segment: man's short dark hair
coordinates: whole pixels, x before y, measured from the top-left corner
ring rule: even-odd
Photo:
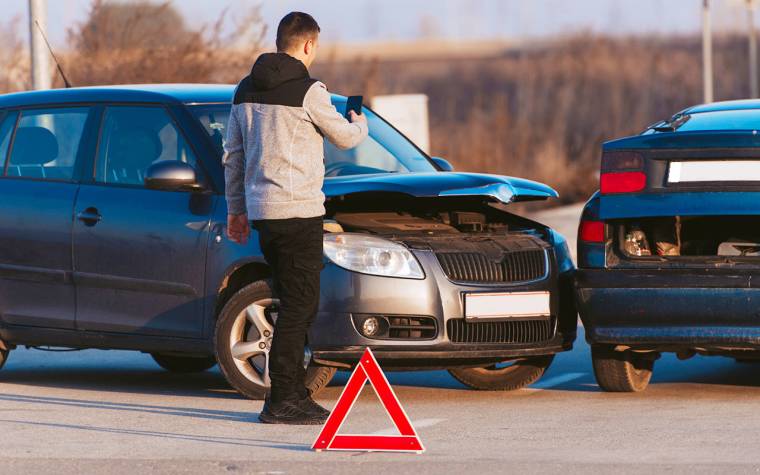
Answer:
[[[299,40],[304,40],[313,39],[317,37],[321,30],[315,19],[311,15],[301,12],[291,12],[281,19],[277,31],[276,44],[278,51],[286,51],[296,46]]]

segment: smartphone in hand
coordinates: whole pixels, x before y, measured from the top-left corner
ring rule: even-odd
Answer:
[[[350,96],[347,98],[345,114],[344,115],[347,120],[350,120],[350,111],[353,111],[358,114],[362,114],[363,96]]]

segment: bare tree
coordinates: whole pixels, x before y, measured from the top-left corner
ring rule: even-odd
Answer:
[[[181,15],[169,1],[159,4],[148,2],[115,3],[93,0],[87,20],[68,31],[68,37],[71,50],[66,59],[67,67],[73,84],[82,85],[137,83],[204,82],[237,81],[261,47],[266,28],[256,7],[238,20],[230,35],[222,34],[227,12],[222,12],[217,21],[196,29],[189,28]],[[229,61],[230,56],[244,59]],[[234,55],[229,54],[231,49],[238,50]]]
[[[29,70],[30,66],[24,43],[20,36],[19,32],[20,18],[15,18],[0,25],[0,93],[14,92],[24,90],[29,88]]]

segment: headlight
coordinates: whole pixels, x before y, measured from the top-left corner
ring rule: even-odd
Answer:
[[[333,233],[324,235],[324,253],[331,261],[341,267],[356,272],[383,276],[418,279],[424,279],[424,274],[417,260],[403,245],[382,238],[361,234]]]

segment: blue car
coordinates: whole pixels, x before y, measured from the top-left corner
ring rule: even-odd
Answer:
[[[607,391],[641,391],[647,387],[656,360],[662,352],[673,352],[683,359],[699,354],[726,356],[741,361],[760,360],[760,286],[757,281],[760,258],[760,101],[733,101],[692,107],[653,125],[639,135],[604,143],[601,163],[600,190],[592,196],[584,208],[579,229],[576,293],[579,312],[591,347],[595,375],[600,386]]]
[[[270,274],[254,232],[246,246],[225,239],[226,209],[221,151],[234,86],[168,85],[84,88],[0,95],[0,367],[15,346],[126,349],[150,353],[159,365],[171,371],[204,371],[217,363],[232,386],[248,398],[263,398],[269,385],[268,356],[279,304],[271,289]],[[325,253],[320,306],[304,359],[308,386],[314,392],[325,386],[337,369],[353,366],[365,347],[371,347],[386,369],[445,368],[472,388],[513,389],[537,380],[558,352],[571,349],[577,328],[571,279],[575,270],[564,239],[552,229],[509,212],[512,202],[550,199],[557,194],[544,184],[502,176],[454,172],[446,161],[429,157],[373,111],[366,109],[371,137],[354,150],[339,150],[325,143],[326,179]],[[347,99],[334,95],[334,106],[343,111]]]

